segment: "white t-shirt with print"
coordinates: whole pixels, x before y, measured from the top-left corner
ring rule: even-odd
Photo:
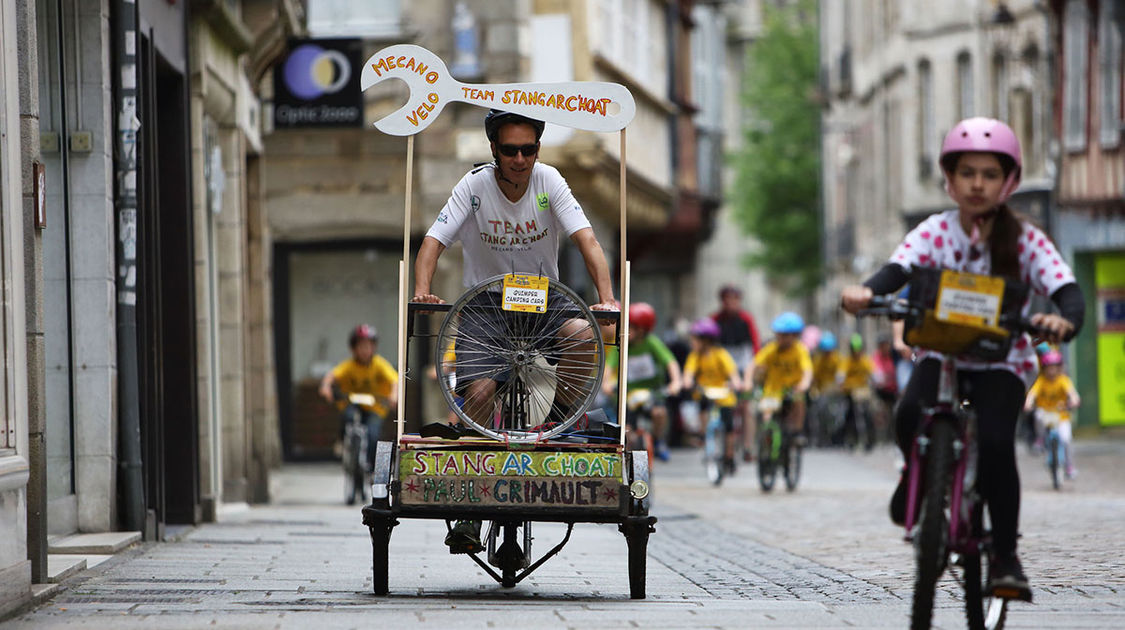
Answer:
[[[448,201],[427,233],[447,247],[458,240],[463,244],[463,282],[466,289],[494,276],[513,272],[544,275],[557,280],[560,235],[568,237],[577,231],[592,226],[561,175],[554,167],[536,162],[533,167],[527,190],[517,202],[510,202],[497,185],[494,164],[475,169],[464,176],[454,188]]]
[[[890,262],[902,265],[908,272],[912,265],[987,275],[991,274],[991,257],[988,242],[973,244],[959,222],[958,210],[954,209],[930,216],[908,234],[891,256]],[[1075,282],[1073,273],[1048,237],[1039,229],[1029,223],[1023,223],[1018,248],[1020,279],[1039,295],[1049,296],[1064,285]],[[1027,382],[1034,380],[1038,369],[1033,347],[1027,333],[1015,340],[1005,361],[992,363],[960,359],[956,363],[958,369],[976,370],[993,369],[1006,369],[1015,373]],[[1030,309],[1030,299],[1022,305],[1021,313],[1026,317]],[[926,351],[920,357],[935,357],[939,355]]]

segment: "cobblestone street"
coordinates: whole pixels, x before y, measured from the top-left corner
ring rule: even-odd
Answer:
[[[794,493],[762,494],[747,469],[717,489],[706,484],[696,452],[678,451],[671,463],[658,469],[655,490],[660,521],[649,547],[648,600],[629,600],[625,542],[614,526],[579,525],[565,550],[513,589],[502,589],[465,558],[448,556],[443,545],[444,523],[404,520],[391,537],[391,596],[371,595],[370,545],[357,508],[343,507],[337,469],[327,465],[291,465],[275,476],[276,503],[224,515],[223,521],[187,531],[175,542],[142,544],[70,579],[62,592],[33,611],[2,624],[2,628],[286,628],[419,627],[480,628],[505,627],[781,628],[906,627],[910,602],[911,550],[885,516],[885,504],[895,477],[893,450],[883,449],[864,456],[817,450],[808,454],[802,486]],[[1125,562],[1117,549],[1125,507],[1125,482],[1117,471],[1125,455],[1123,442],[1081,443],[1075,452],[1082,476],[1059,492],[1052,491],[1038,459],[1021,454],[1024,492],[1021,551],[1037,602],[1010,608],[1009,628],[1108,628],[1125,626]],[[945,579],[935,618],[937,628],[965,627],[955,581]],[[535,529],[537,556],[563,536],[562,526],[542,524]]]

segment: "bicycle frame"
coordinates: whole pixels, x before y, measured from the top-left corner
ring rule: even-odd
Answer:
[[[954,404],[957,394],[957,375],[953,359],[944,356],[941,366],[937,400],[934,406],[924,409],[918,434],[911,448],[905,527],[905,541],[912,541],[919,514],[923,480],[924,461],[931,428],[935,422],[953,422],[955,431],[954,450],[955,457],[952,474],[949,501],[949,550],[958,553],[979,553],[984,540],[973,530],[972,515],[976,501],[966,494],[965,481],[970,463],[970,456],[976,456],[970,446],[973,419],[971,414],[960,409]]]

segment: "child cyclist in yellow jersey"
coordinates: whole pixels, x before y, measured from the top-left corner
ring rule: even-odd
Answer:
[[[875,444],[876,433],[869,404],[872,396],[871,381],[875,373],[874,363],[864,351],[863,337],[858,333],[853,333],[849,340],[849,352],[842,362],[843,379],[842,388],[847,400],[847,408],[844,423],[837,441],[846,447],[850,436],[858,445],[859,437],[859,414],[863,412],[866,435],[864,445],[866,450],[871,450]]]
[[[737,367],[733,358],[728,351],[718,344],[720,333],[719,325],[709,318],[697,320],[691,327],[692,350],[685,362],[683,378],[685,388],[691,390],[697,386],[701,388],[728,388],[727,395],[713,402],[718,406],[725,433],[724,463],[732,468],[735,439],[733,428],[734,408],[737,402],[736,393],[742,388]],[[703,403],[707,404],[708,400],[704,398]]]
[[[815,354],[812,358],[813,370],[813,379],[811,391],[817,398],[831,393],[840,387],[840,379],[842,364],[842,359],[837,349],[837,338],[832,332],[825,332],[818,342]]]
[[[1041,372],[1028,393],[1025,405],[1025,411],[1035,411],[1037,434],[1043,436],[1046,414],[1057,414],[1059,439],[1063,446],[1066,478],[1073,479],[1077,473],[1071,454],[1071,426],[1070,409],[1076,408],[1080,403],[1080,398],[1072,381],[1063,371],[1062,356],[1058,351],[1052,349],[1041,356]]]
[[[319,389],[320,395],[331,404],[335,402],[341,412],[339,437],[342,439],[347,421],[347,414],[354,411],[361,414],[361,421],[367,428],[369,443],[373,445],[379,439],[383,420],[396,407],[397,401],[396,383],[398,378],[396,370],[383,358],[377,355],[378,334],[373,326],[362,324],[351,331],[348,341],[352,356],[340,363],[323,377]],[[348,394],[369,394],[375,396],[374,404],[350,405],[346,398]],[[369,466],[373,464],[376,448],[368,448]],[[335,389],[344,395],[344,399],[336,401]]]
[[[808,350],[799,342],[799,337],[804,328],[804,320],[797,313],[785,312],[774,319],[771,326],[776,338],[761,349],[747,371],[745,381],[748,386],[760,381],[763,387],[762,399],[759,405],[763,421],[768,420],[777,409],[786,393],[791,395],[791,405],[788,417],[783,419],[786,429],[796,436],[799,444],[804,445],[805,395],[811,386],[813,374],[812,363]]]

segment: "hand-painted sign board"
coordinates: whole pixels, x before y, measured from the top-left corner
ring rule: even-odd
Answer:
[[[622,456],[611,453],[581,453],[559,452],[410,450],[401,452],[399,464],[400,502],[405,505],[452,505],[466,507],[501,506],[535,508],[616,508],[619,504],[620,487],[622,482]]]
[[[469,103],[491,109],[498,109],[565,126],[592,131],[606,132],[622,130],[633,118],[636,108],[632,95],[623,85],[605,82],[517,83],[505,84],[466,84],[455,80],[439,57],[427,49],[412,44],[397,44],[382,49],[367,60],[361,74],[361,89],[366,89],[389,78],[396,78],[406,82],[411,92],[406,105],[373,124],[388,135],[407,136],[420,132],[432,122],[449,102],[456,101]]]

